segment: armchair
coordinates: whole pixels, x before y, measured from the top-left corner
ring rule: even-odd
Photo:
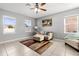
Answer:
[[[44,35],[41,34],[37,34],[32,37],[36,38],[33,40],[38,41],[40,42],[44,40]]]
[[[53,39],[54,35],[54,33],[50,32],[48,34],[48,40],[49,40]]]
[[[55,34],[51,32],[47,32],[49,33],[45,36],[45,40],[49,40],[53,39],[54,35]]]

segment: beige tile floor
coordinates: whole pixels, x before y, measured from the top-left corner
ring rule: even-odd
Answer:
[[[0,56],[79,56],[79,52],[75,51],[74,49],[69,46],[65,45],[63,40],[59,39],[55,39],[50,42],[53,42],[53,44],[51,45],[52,46],[48,48],[44,53],[40,55],[34,51],[27,47],[18,42],[19,41],[13,42],[2,44],[0,44]]]

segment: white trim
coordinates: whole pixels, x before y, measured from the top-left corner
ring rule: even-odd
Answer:
[[[15,41],[25,40],[27,38],[33,37],[31,36],[27,37],[18,38],[14,39],[1,42],[0,43],[1,44],[7,43]]]
[[[3,15],[3,18],[6,17],[13,19],[17,19],[15,17],[7,15]]]
[[[66,18],[64,18],[64,33],[66,33],[66,26],[65,28],[66,24]]]
[[[79,21],[78,23],[79,17],[78,15],[77,17],[77,33],[78,31],[78,25]]]

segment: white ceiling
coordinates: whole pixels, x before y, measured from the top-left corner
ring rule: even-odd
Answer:
[[[35,10],[32,10],[28,7],[25,6],[25,3],[0,3],[0,8],[10,11],[14,12],[28,16],[35,18],[37,18],[45,16],[56,13],[60,12],[71,9],[79,7],[79,4],[75,4],[63,3],[46,3],[46,6],[45,6],[47,10],[48,11],[46,11],[43,13],[36,14],[34,11]]]

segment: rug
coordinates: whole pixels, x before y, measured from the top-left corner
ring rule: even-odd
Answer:
[[[24,40],[19,42],[26,46],[30,48],[36,52],[40,54],[41,54],[47,50],[52,44],[53,43],[49,41],[45,41],[39,42],[35,41],[32,39],[27,39],[29,40]]]

